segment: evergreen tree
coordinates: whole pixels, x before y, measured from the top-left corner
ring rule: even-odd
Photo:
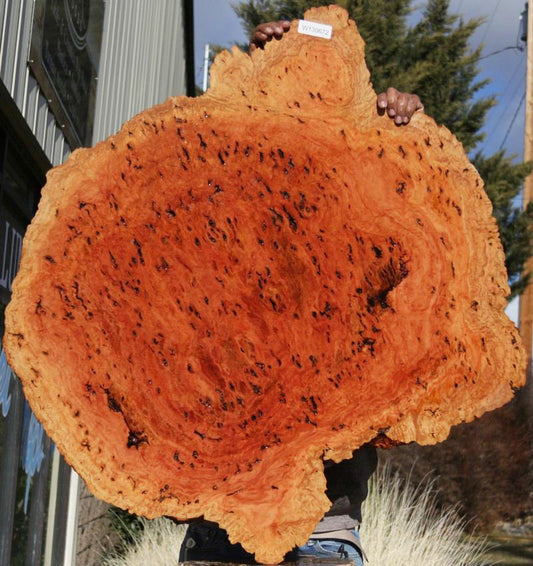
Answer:
[[[242,21],[245,32],[250,35],[255,27],[261,23],[275,21],[283,19],[292,20],[300,18],[304,11],[312,7],[317,7],[332,4],[331,0],[253,0],[249,1],[239,1],[234,7],[235,12]],[[341,1],[335,3],[348,9],[349,1]]]
[[[372,82],[376,92],[384,92],[389,85],[408,92],[407,84],[400,84],[406,75],[404,58],[406,48],[405,41],[407,30],[406,18],[411,13],[410,0],[362,0],[349,2],[349,10],[350,16],[356,23],[359,31],[365,41],[365,57],[367,65],[371,73]],[[417,92],[412,88],[410,92]]]
[[[472,152],[483,137],[481,131],[488,111],[495,103],[494,97],[475,97],[488,82],[477,80],[478,71],[477,64],[483,46],[470,50],[469,40],[481,23],[481,18],[464,22],[462,18],[449,12],[449,0],[428,0],[420,21],[412,26],[408,25],[408,17],[412,10],[412,0],[346,0],[336,3],[346,8],[355,21],[366,44],[365,56],[375,90],[382,93],[390,85],[403,91],[417,93],[423,102],[427,113],[439,123],[448,127],[463,144],[467,152]],[[533,253],[533,207],[523,212],[514,203],[525,178],[532,168],[529,164],[513,164],[512,159],[500,152],[488,158],[479,153],[475,154],[473,161],[485,182],[487,192],[493,204],[506,256],[506,263],[512,290],[511,297],[523,291],[529,279],[529,274],[521,272],[524,264]],[[235,10],[248,34],[260,23],[282,19],[299,19],[307,8],[331,4],[331,0],[248,0],[237,2]]]
[[[520,191],[524,179],[531,171],[531,165],[526,163],[512,164],[512,158],[505,155],[502,150],[487,158],[478,152],[472,160],[485,183],[485,189],[493,205],[493,212],[499,226],[500,235],[506,258],[506,266],[509,274],[513,296],[522,293],[525,289],[531,277],[531,273],[522,274],[521,270],[525,259],[531,255],[533,216],[533,203],[529,203],[527,209],[523,211],[515,206],[514,202]]]
[[[428,3],[422,20],[412,29],[407,32],[403,46],[403,60],[408,62],[406,71],[394,77],[398,79],[401,90],[418,93],[424,103],[428,112],[438,123],[445,124],[460,140],[468,153],[483,137],[480,131],[484,124],[487,112],[495,103],[494,97],[474,99],[477,92],[486,85],[489,81],[476,81],[477,70],[477,61],[481,55],[482,45],[473,51],[469,50],[469,39],[481,23],[481,19],[475,19],[465,23],[457,16],[448,14],[448,0],[433,0]]]

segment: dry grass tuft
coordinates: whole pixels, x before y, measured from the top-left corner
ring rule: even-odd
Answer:
[[[445,511],[438,510],[436,504],[436,493],[431,482],[426,482],[414,488],[397,473],[393,474],[388,466],[384,466],[372,477],[369,495],[363,505],[363,515],[364,519],[361,530],[361,537],[368,559],[367,566],[487,566],[494,563],[483,560],[488,545],[484,540],[465,535],[465,524],[453,509]]]
[[[180,548],[186,529],[186,525],[178,525],[166,518],[151,520],[141,519],[142,529],[131,534],[134,542],[128,546],[127,550],[123,555],[106,558],[103,566],[178,566]]]

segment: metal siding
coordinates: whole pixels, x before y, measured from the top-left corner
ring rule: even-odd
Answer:
[[[14,69],[16,61],[14,56],[16,51],[17,39],[17,16],[21,8],[20,1],[12,0],[7,7],[2,39],[2,55],[0,59],[0,71],[2,79],[9,92],[12,93],[12,81]]]
[[[62,158],[60,158],[60,162],[64,162],[67,158],[71,152],[71,150],[65,139],[63,139],[63,141],[62,146],[63,144],[62,153]]]
[[[3,63],[7,46],[7,26],[10,16],[13,4],[13,0],[7,0],[2,3],[2,9],[0,12],[0,77],[3,77],[4,73],[4,63]]]
[[[148,19],[149,25],[146,35],[147,37],[153,38],[147,46],[147,60],[145,63],[144,72],[139,75],[138,79],[141,83],[141,87],[139,90],[142,94],[140,100],[153,100],[155,97],[155,90],[156,86],[153,79],[154,65],[153,63],[157,55],[157,51],[156,44],[157,38],[154,37],[156,32],[157,16],[155,13],[155,6],[153,6],[152,17]],[[134,115],[136,106],[132,106],[130,109],[131,114]]]
[[[106,0],[104,31],[95,117],[94,142],[98,141],[117,131],[125,121],[149,106],[162,102],[170,96],[186,94],[186,69],[184,35],[183,2],[174,0]],[[61,130],[49,109],[48,104],[37,82],[29,70],[27,60],[31,35],[34,1],[30,0],[0,0],[0,78],[7,88],[39,143],[52,163],[56,164],[64,160],[70,150]]]
[[[33,132],[40,144],[44,151],[45,150],[46,136],[46,128],[49,109],[47,100],[39,90],[37,102],[37,112],[36,117],[35,128]],[[47,157],[50,159],[50,156]]]
[[[23,91],[25,79],[25,71],[26,65],[20,63],[27,62],[28,48],[30,38],[31,28],[32,6],[25,2],[20,6],[20,10],[16,22],[16,37],[17,39],[15,47],[14,60],[15,64],[13,68],[11,84],[9,88],[12,95],[15,100],[23,101],[24,95]]]
[[[172,36],[172,32],[169,35],[170,40],[167,45],[164,44],[165,36],[165,25],[171,18],[163,14],[163,18],[161,20],[160,5],[159,7],[157,20],[161,22],[162,27],[156,35],[157,39],[156,50],[157,48],[154,59],[151,65],[152,71],[152,84],[155,90],[154,95],[158,103],[159,102],[167,98],[162,92],[160,80],[161,78],[161,66],[163,61],[169,57],[169,50],[171,46]],[[170,11],[173,9],[170,6]]]
[[[3,42],[2,40],[5,36],[5,22],[7,15],[7,3],[11,0],[0,0],[0,60],[2,59],[3,49]],[[1,69],[0,72],[1,74]]]
[[[176,51],[176,40],[179,39],[183,40],[183,36],[178,38],[176,34],[172,34],[172,27],[176,27],[177,29],[181,29],[181,19],[176,12],[177,5],[172,5],[170,14],[165,18],[163,30],[161,35],[164,37],[169,36],[171,40],[157,65],[157,79],[156,84],[160,85],[161,92],[162,96],[165,91],[168,92],[172,84],[172,63],[173,63]],[[181,5],[179,12],[181,15]]]
[[[119,48],[124,48],[128,58],[128,64],[124,65],[119,63],[118,67],[119,71],[118,76],[121,85],[123,85],[127,93],[132,87],[132,82],[135,75],[135,61],[131,58],[132,48],[135,42],[133,35],[129,33],[134,21],[134,8],[137,3],[133,0],[131,9],[124,12],[120,11],[126,15],[122,22],[127,23],[127,27],[121,27],[120,31],[121,43]],[[123,99],[124,89],[117,89],[114,93],[115,100],[114,117],[119,117],[123,105],[127,107]]]
[[[56,130],[54,143],[52,165],[55,166],[61,164],[63,160],[63,153],[65,142],[65,138],[62,132]]]
[[[142,51],[142,45],[140,41],[135,41],[135,38],[139,36],[141,30],[140,21],[146,16],[141,12],[145,12],[147,6],[146,4],[141,7],[140,14],[138,5],[136,8],[137,13],[134,19],[133,32],[130,38],[131,40],[133,37],[133,45],[130,46],[129,51],[131,53],[133,61],[139,61]],[[128,107],[135,107],[134,97],[138,96],[138,90],[141,90],[134,87],[136,81],[136,77],[134,73],[130,73],[128,79],[128,88],[129,92],[127,97],[128,103]]]
[[[26,97],[27,79],[29,72],[29,67],[26,63],[29,55],[29,47],[31,39],[32,22],[33,14],[33,3],[29,4],[25,2],[21,15],[21,26],[20,31],[17,61],[19,62],[15,70],[14,77],[12,95],[15,100],[21,101],[17,103],[24,115],[24,105]]]
[[[8,83],[9,92],[15,93],[18,66],[15,65],[20,60],[21,44],[22,39],[21,35],[22,19],[24,12],[24,5],[21,5],[18,14],[14,10],[10,24],[13,27],[9,29],[9,33],[13,35],[9,49],[13,48],[12,59],[10,56],[9,60],[10,68],[5,70],[10,72],[11,78],[10,84]],[[12,55],[9,52],[8,55]]]
[[[97,96],[93,141],[98,142],[119,130],[123,123],[146,108],[161,102],[174,95],[184,95],[186,91],[185,35],[184,31],[183,2],[174,0],[154,0],[150,3],[143,0],[107,0]]]
[[[135,88],[131,88],[131,93],[133,95],[131,108],[137,108],[142,104],[142,100],[147,96],[146,91],[147,86],[149,83],[146,76],[135,76]],[[151,53],[151,45],[145,46],[142,50],[140,42],[136,44],[141,55],[139,59],[135,59],[139,64],[140,68],[148,69],[152,55]],[[150,26],[153,26],[155,20],[150,18],[150,8],[147,4],[142,6],[142,10],[139,16],[139,22],[143,21],[148,22]],[[153,31],[151,29],[148,35],[152,35]]]
[[[26,94],[26,99],[24,105],[24,110],[23,115],[31,130],[35,132],[37,120],[39,92],[39,87],[34,76],[28,72],[28,82]]]
[[[22,101],[22,105],[20,109],[23,116],[26,118],[27,112],[27,108],[28,98],[30,86],[30,74],[29,67],[25,67],[23,74],[23,81],[20,83],[22,84],[21,91],[19,94],[19,97]]]
[[[46,131],[46,141],[44,149],[52,164],[54,160],[54,155],[55,139],[58,129],[56,123],[55,118],[52,112],[50,111],[47,116]]]
[[[37,82],[30,73],[27,61],[32,31],[34,0],[0,0],[0,77],[40,145],[49,159],[53,164],[57,159],[55,153],[53,140],[64,135],[49,110],[47,102],[43,95]],[[68,155],[69,151],[61,150],[61,156]]]
[[[186,64],[179,66],[175,65],[173,59],[169,57],[168,64],[169,86],[174,85],[177,93],[185,95],[187,90],[186,75]],[[184,38],[180,38],[180,42],[176,36],[171,53],[177,53],[181,60],[186,61],[186,54]],[[183,10],[180,5],[180,10],[176,10],[176,19],[178,27],[183,30],[186,23],[184,17]]]
[[[109,50],[113,50],[115,47],[115,36],[111,33],[104,33],[102,39],[101,53],[99,67],[99,75],[98,79],[97,94],[103,87],[103,77],[107,75],[110,71],[109,67],[111,64],[110,58],[103,55]],[[105,124],[107,117],[107,107],[98,103],[98,93],[97,95],[94,122],[94,132],[103,128],[102,124]],[[114,21],[115,13],[115,7],[110,5],[107,1],[104,17],[104,24],[103,29],[108,30],[111,21]]]

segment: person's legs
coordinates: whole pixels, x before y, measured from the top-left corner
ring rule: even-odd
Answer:
[[[219,562],[230,562],[244,564],[255,564],[254,557],[243,549],[241,545],[230,543],[226,532],[214,523],[203,522],[189,524],[180,551],[179,562],[196,562],[200,561]],[[347,540],[324,539],[320,540],[314,539],[309,539],[306,544],[298,548],[286,555],[285,561],[291,562],[308,557],[313,558],[331,558],[352,561],[355,566],[364,566],[361,549],[355,544]],[[359,534],[357,530],[351,531],[357,542],[359,541]]]
[[[298,547],[297,552],[298,558],[312,557],[321,558],[330,558],[351,560],[355,566],[364,566],[362,550],[352,543],[346,541],[331,539],[309,539],[305,545]],[[359,540],[359,534],[355,529],[352,534]]]
[[[217,524],[208,522],[199,522],[197,523],[190,523],[186,532],[180,551],[179,562],[197,562],[201,561],[216,562],[228,562],[244,564],[255,564],[254,557],[245,551],[240,544],[233,544],[229,541],[228,536],[225,530],[219,528]]]

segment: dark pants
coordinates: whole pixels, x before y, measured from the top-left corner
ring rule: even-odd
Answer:
[[[211,523],[206,521],[190,523],[186,532],[180,552],[179,561],[182,562],[202,561],[211,562],[231,562],[239,564],[257,564],[253,555],[245,551],[240,544],[233,544],[230,542],[226,531],[218,527],[217,523]],[[292,552],[286,555],[285,560],[290,561],[296,559],[296,553]]]

